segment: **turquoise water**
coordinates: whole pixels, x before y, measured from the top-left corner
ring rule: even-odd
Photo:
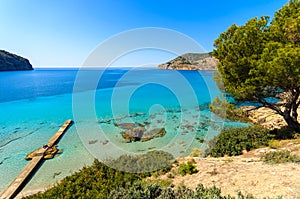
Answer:
[[[185,71],[166,71],[151,69],[129,69],[111,69],[103,71],[51,70],[42,70],[0,73],[0,193],[5,189],[28,162],[24,159],[26,154],[46,143],[49,139],[67,119],[72,119],[76,122],[67,132],[58,144],[63,153],[52,159],[45,162],[25,188],[25,191],[42,187],[47,187],[86,165],[91,164],[94,158],[103,160],[109,157],[117,157],[122,154],[129,153],[141,153],[157,149],[168,151],[176,157],[186,156],[194,147],[203,147],[199,140],[206,140],[214,136],[225,126],[240,126],[245,124],[224,121],[210,113],[208,109],[208,104],[219,92],[212,78],[212,72]],[[126,143],[121,135],[122,130],[117,124],[124,123],[148,124],[144,127],[149,131],[155,129],[164,128],[167,132],[165,136],[145,142]],[[94,78],[97,84],[93,85]],[[100,80],[96,81],[100,75]]]

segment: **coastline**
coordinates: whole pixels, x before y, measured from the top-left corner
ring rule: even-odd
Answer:
[[[34,189],[23,191],[22,191],[14,198],[17,199],[22,199],[23,197],[27,197],[38,193],[42,193],[53,187],[54,185],[50,186],[41,188]]]
[[[299,198],[300,190],[299,182],[300,184],[300,164],[295,163],[275,164],[265,164],[260,158],[262,155],[275,150],[268,147],[265,147],[246,152],[239,156],[214,158],[210,157],[203,158],[199,157],[193,157],[189,156],[177,159],[178,163],[177,166],[173,165],[172,170],[165,174],[149,178],[150,182],[156,179],[171,181],[175,188],[183,184],[189,188],[194,190],[198,184],[203,184],[206,188],[215,186],[221,189],[221,193],[223,196],[230,195],[238,198],[238,192],[240,192],[244,195],[250,194],[256,198],[275,198],[281,196],[284,198]],[[194,161],[198,172],[194,174],[182,176],[177,174],[178,164],[185,163],[191,160]],[[35,194],[40,192],[44,192],[53,186],[43,187],[35,189],[25,190],[18,194],[17,199]],[[285,141],[286,143],[285,147],[290,150],[300,149],[300,139],[294,140]],[[300,154],[300,151],[298,150],[296,154]],[[173,177],[170,178],[170,173]]]

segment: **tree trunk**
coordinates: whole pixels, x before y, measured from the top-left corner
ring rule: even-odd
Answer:
[[[258,97],[255,98],[257,101],[263,104],[263,106],[271,109],[275,111],[284,118],[289,128],[291,128],[293,130],[300,131],[300,124],[298,121],[298,115],[297,110],[300,105],[300,97],[299,99],[300,93],[300,87],[299,89],[288,91],[286,93],[285,98],[285,102],[281,107],[275,104],[270,103],[265,100]],[[284,110],[281,109],[284,108]]]
[[[284,119],[287,123],[290,128],[294,130],[300,130],[300,124],[297,119],[298,119],[298,115],[297,110],[299,106],[298,100],[299,98],[300,92],[299,88],[298,90],[292,90],[288,92],[286,92],[287,94],[286,99],[287,103],[283,106],[285,107],[284,111],[282,115]]]
[[[296,120],[298,119],[293,117],[298,115],[294,115],[294,113],[292,117],[290,111],[289,113],[285,113],[283,116],[284,119],[288,125],[288,127],[289,127],[293,130],[300,130],[300,123]]]
[[[292,117],[296,122],[298,117],[297,108],[299,107],[293,107],[292,110],[292,114],[291,112]]]

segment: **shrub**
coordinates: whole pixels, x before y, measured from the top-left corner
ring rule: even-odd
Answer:
[[[150,185],[148,184],[153,184],[158,185],[163,188],[166,188],[172,186],[172,180],[168,179],[152,178],[146,178],[142,180],[141,184],[145,186]]]
[[[153,184],[148,184],[143,186],[141,183],[138,182],[136,183],[128,189],[122,188],[118,188],[116,189],[111,191],[108,197],[110,199],[126,199],[149,198],[156,198],[161,194],[162,190],[162,189],[159,185]]]
[[[193,148],[192,151],[189,156],[192,157],[203,157],[204,155],[203,151],[201,149],[197,148]]]
[[[77,172],[72,175],[65,178],[58,184],[44,193],[40,193],[27,198],[61,198],[65,199],[72,198],[105,198],[109,195],[110,191],[118,187],[126,189],[130,188],[134,183],[139,182],[143,179],[152,175],[154,172],[142,173],[127,173],[123,171],[116,170],[97,160],[96,159],[92,165],[84,168]],[[118,159],[107,161],[110,163],[115,163],[121,165],[125,162],[129,164],[130,166],[134,166],[133,161],[135,161],[140,166],[159,169],[161,170],[155,172],[156,173],[159,172],[164,173],[170,170],[171,166],[165,168],[160,169],[161,167],[166,165],[173,159],[172,155],[166,153],[162,151],[152,151],[146,154],[130,156],[122,156]],[[143,159],[148,159],[149,157],[149,161],[144,162]],[[154,157],[158,158],[155,162]],[[136,187],[131,188],[135,189]]]
[[[195,162],[189,161],[186,163],[188,164],[184,163],[180,164],[178,170],[179,174],[182,174],[180,175],[185,176],[186,174],[190,174],[190,175],[194,173],[197,173],[198,171],[194,163]]]
[[[261,158],[265,163],[274,164],[289,163],[300,163],[300,156],[292,154],[291,152],[286,150],[281,150],[283,151],[270,152],[266,154],[264,154]]]
[[[300,133],[292,129],[287,126],[285,126],[279,129],[273,129],[275,130],[271,131],[271,134],[273,134],[275,139],[280,140],[291,139],[295,139],[297,138],[297,134],[298,134]]]
[[[106,161],[106,164],[111,166],[112,167],[122,171],[133,173],[141,173],[147,171],[157,171],[159,175],[160,174],[167,173],[170,169],[171,171],[171,164],[174,162],[175,158],[169,153],[162,151],[149,151],[149,152],[145,154],[133,155],[123,155],[121,156],[117,159],[113,159]]]
[[[220,97],[216,97],[209,106],[211,112],[222,118],[225,118],[234,121],[244,121],[248,122],[249,120],[246,116],[246,115],[242,110],[238,109],[236,109],[234,104],[229,102],[224,98],[223,100],[223,97],[219,98]]]
[[[198,185],[195,190],[192,190],[183,185],[180,186],[175,189],[170,188],[172,187],[164,188],[159,187],[161,186],[154,185],[142,186],[139,184],[135,184],[134,186],[127,190],[123,188],[114,189],[109,196],[109,198],[114,199],[133,199],[140,198],[173,199],[197,199],[201,198],[206,199],[213,199],[211,198],[220,199],[233,199],[235,198],[229,195],[227,196],[221,196],[221,190],[214,186],[210,188],[206,188],[201,184]],[[250,195],[244,196],[239,192],[238,198],[253,199],[255,198]]]
[[[273,149],[277,149],[281,147],[282,147],[282,145],[280,141],[278,140],[270,140],[268,144],[269,147]]]
[[[257,126],[249,126],[251,127],[236,128],[232,128],[223,130],[220,134],[211,140],[208,144],[208,148],[205,153],[214,157],[221,157],[225,155],[232,156],[241,155],[243,150],[247,150],[248,151],[257,148],[261,146],[267,146],[269,141],[272,137],[267,129]]]
[[[234,109],[234,105],[230,103],[225,99],[221,99],[218,97],[216,97],[209,106],[211,112],[215,113],[217,115],[222,118],[227,118],[231,117]]]

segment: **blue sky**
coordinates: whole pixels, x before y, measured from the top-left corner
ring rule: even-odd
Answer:
[[[216,1],[200,0],[171,1],[163,0],[0,0],[0,23],[1,27],[0,36],[0,48],[23,56],[29,59],[34,67],[47,67],[80,66],[95,47],[108,38],[123,31],[136,28],[151,27],[158,27],[172,29],[187,35],[197,41],[207,51],[212,51],[213,47],[213,42],[221,32],[225,31],[228,27],[234,23],[241,25],[251,18],[264,15],[271,16],[287,2],[287,0],[214,0]],[[173,57],[167,54],[150,56],[153,62],[159,62]],[[142,57],[140,54],[136,56],[131,56],[132,60]],[[130,64],[127,58],[127,64]]]

